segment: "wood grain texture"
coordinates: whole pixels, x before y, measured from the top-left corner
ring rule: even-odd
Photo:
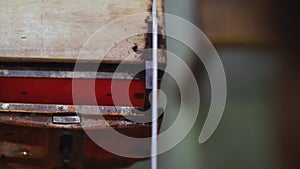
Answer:
[[[26,1],[20,0],[2,0],[0,3],[0,60],[5,61],[25,60],[34,61],[46,61],[73,62],[77,60],[89,61],[118,62],[124,61],[128,62],[139,63],[145,61],[141,51],[147,47],[147,42],[149,38],[145,32],[149,31],[149,24],[151,24],[150,12],[152,3],[151,0],[94,0],[78,1],[68,0],[64,1],[56,0],[51,1],[37,0],[30,0]],[[162,0],[159,0],[159,11],[163,11]],[[135,16],[119,19],[129,15]],[[163,62],[164,58],[160,57],[159,61]]]

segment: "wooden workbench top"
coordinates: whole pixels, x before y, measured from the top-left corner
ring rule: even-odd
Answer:
[[[151,37],[143,32],[150,32],[151,24],[151,0],[94,0],[78,1],[68,0],[64,1],[58,0],[47,1],[39,0],[30,0],[26,1],[20,0],[2,0],[0,3],[0,60],[3,61],[43,61],[74,62],[77,60],[102,62],[117,63],[124,61],[132,63],[143,63],[145,58],[141,51],[149,46],[149,39],[151,42]],[[162,0],[158,0],[158,10],[163,11]],[[134,14],[135,16],[119,20],[117,19]],[[158,61],[165,62],[164,56],[160,56]],[[164,41],[159,43],[164,45]],[[136,15],[138,12],[143,14]]]

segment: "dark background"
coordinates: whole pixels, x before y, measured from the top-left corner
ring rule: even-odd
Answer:
[[[203,144],[198,144],[198,139],[210,102],[210,85],[208,81],[208,77],[202,64],[187,47],[172,39],[168,39],[167,43],[168,49],[188,62],[193,69],[198,81],[201,94],[201,106],[196,124],[188,135],[180,144],[170,151],[159,156],[159,168],[165,169],[169,168],[176,169],[196,169],[200,168],[211,169],[300,169],[300,113],[299,109],[300,93],[299,87],[300,83],[299,74],[300,70],[299,59],[299,12],[300,8],[296,1],[246,0],[198,0],[165,0],[165,12],[174,14],[188,20],[198,26],[208,37],[212,42],[217,50],[223,63],[227,79],[227,102],[223,117],[219,126],[213,136]],[[176,117],[176,111],[179,103],[177,90],[170,87],[175,82],[166,76],[163,84],[163,88],[168,98],[168,105],[162,129],[167,129]],[[131,167],[133,169],[150,167],[150,160],[138,163]],[[166,21],[167,30],[176,28],[168,27],[168,21]]]

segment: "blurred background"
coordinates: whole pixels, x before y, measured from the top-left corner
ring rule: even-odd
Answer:
[[[179,16],[198,26],[208,37],[216,48],[223,63],[227,80],[227,102],[222,120],[214,134],[207,142],[200,144],[198,138],[207,114],[210,103],[210,86],[207,74],[201,62],[188,47],[173,39],[168,38],[167,43],[168,50],[180,57],[192,68],[200,89],[201,99],[201,105],[198,118],[190,133],[180,144],[173,149],[159,156],[159,168],[164,169],[170,168],[175,169],[241,169],[300,169],[300,112],[298,107],[300,99],[300,82],[299,75],[300,69],[298,53],[299,41],[299,5],[291,1],[249,0],[165,0],[165,12]],[[175,120],[180,102],[180,95],[172,78],[165,75],[162,87],[167,96],[168,100],[162,131],[168,128]],[[130,169],[150,168],[150,160],[134,164]],[[168,26],[168,20],[166,20],[167,31],[176,28]]]

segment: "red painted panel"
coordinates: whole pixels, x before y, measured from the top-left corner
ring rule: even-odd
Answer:
[[[114,83],[113,93],[111,92],[112,86],[111,88],[112,80],[110,79],[75,79],[73,82],[73,79],[47,78],[38,78],[8,77],[0,77],[0,102],[25,103],[56,104],[97,105],[95,104],[106,106],[127,106],[142,107],[144,106],[145,88],[145,81],[143,80],[136,81],[124,80],[114,80],[113,85]],[[76,96],[73,101],[72,88],[72,83],[79,87],[74,88],[74,92]],[[129,92],[124,88],[130,83]],[[94,83],[95,85],[95,90],[90,90]],[[130,101],[127,100],[129,95]],[[92,96],[96,96],[96,99]]]

